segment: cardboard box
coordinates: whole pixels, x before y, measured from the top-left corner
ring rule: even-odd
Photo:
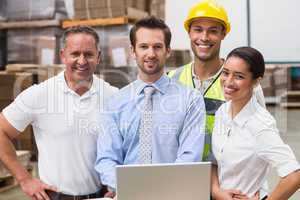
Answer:
[[[276,65],[266,65],[264,76],[263,78],[260,82],[261,88],[262,86],[263,92],[265,97],[274,97],[275,95],[275,90],[273,74],[275,69],[276,69]]]
[[[280,65],[277,65],[273,72],[274,84],[275,89],[279,91],[282,89],[285,90],[300,90],[300,63],[299,65],[295,64],[284,64]]]
[[[174,68],[182,66],[190,62],[191,62],[192,58],[189,50],[172,50],[171,53],[170,57],[167,59],[166,66],[169,67]]]
[[[289,72],[289,65],[277,65],[275,69],[274,70],[273,74],[274,82],[274,87],[277,89],[283,88],[288,90],[291,84],[290,85]]]
[[[1,90],[0,96],[0,100],[4,100],[8,102],[15,99],[16,96],[22,91],[29,87],[33,84],[33,78],[32,73],[25,72],[23,73],[11,73],[4,71],[2,72],[0,72],[0,92]]]
[[[16,98],[18,94],[33,84],[33,75],[30,73],[12,73],[4,71],[3,71],[1,72],[0,73],[0,112],[7,106]]]
[[[111,18],[115,17],[128,16],[136,18],[140,18],[146,16],[148,12],[145,12],[146,5],[145,0],[136,1],[128,0],[108,0],[104,1],[90,0],[74,0],[74,19],[84,19],[107,18]]]
[[[6,66],[6,71],[10,73],[14,73],[27,72],[32,74],[33,76],[33,83],[37,84],[42,82],[56,75],[65,69],[65,66],[63,65],[43,65],[25,64],[11,64]]]
[[[0,99],[0,112],[11,103],[12,103],[13,100],[5,99]]]
[[[165,19],[165,0],[152,0],[150,4],[150,14],[162,19]]]
[[[136,80],[137,78],[138,72],[138,68],[136,67],[123,67],[125,66],[118,68],[110,67],[112,68],[104,68],[100,70],[100,74],[97,75],[102,78],[106,81],[110,83],[112,85],[116,87],[121,88]]]

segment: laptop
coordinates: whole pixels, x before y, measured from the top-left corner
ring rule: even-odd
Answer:
[[[120,200],[210,200],[211,162],[199,162],[197,163],[182,163],[162,164],[140,165],[121,165],[116,167],[117,181],[117,199]]]

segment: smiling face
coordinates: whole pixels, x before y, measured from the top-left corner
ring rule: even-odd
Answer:
[[[215,20],[208,18],[200,18],[191,22],[191,25],[189,31],[189,35],[191,43],[191,47],[196,59],[198,59],[201,61],[208,61],[219,58],[219,54],[220,50],[221,42],[224,38],[226,34],[224,28],[221,23]]]
[[[67,81],[72,83],[87,82],[91,82],[93,73],[94,73],[97,65],[100,61],[99,51],[96,46],[96,42],[93,36],[89,34],[83,33],[73,33],[68,35],[66,39],[66,43],[64,48],[60,52],[60,56],[62,61],[66,66],[66,73],[65,73]]]
[[[140,70],[139,72],[139,76],[143,81],[148,82],[154,82],[160,78],[164,72],[164,67],[166,60],[170,55],[170,48],[167,48],[165,43],[164,34],[162,30],[157,28],[153,29],[145,28],[139,28],[136,33],[136,42],[134,47],[132,47],[132,52],[137,62],[138,66]]]
[[[238,103],[238,102],[243,104],[247,102],[251,98],[253,90],[257,81],[257,79],[253,79],[252,73],[250,72],[248,64],[245,61],[238,57],[232,57],[228,58],[225,63],[223,69],[221,76],[221,82],[226,100],[230,100],[234,103]]]

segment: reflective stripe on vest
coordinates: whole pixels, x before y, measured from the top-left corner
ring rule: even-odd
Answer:
[[[204,99],[206,111],[206,124],[205,128],[206,130],[205,141],[205,145],[204,147],[202,160],[204,161],[208,160],[209,157],[211,152],[211,134],[213,130],[214,122],[215,116],[214,118],[215,113],[218,109],[225,101],[222,90],[219,75],[215,81],[214,79],[214,81],[207,90],[204,95]],[[192,63],[189,63],[175,70],[170,71],[168,75],[168,76],[173,78],[177,80],[182,83],[182,84],[192,88],[195,88],[192,75]]]

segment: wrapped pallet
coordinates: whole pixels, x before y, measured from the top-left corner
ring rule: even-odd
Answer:
[[[3,21],[5,21],[7,16],[6,11],[6,1],[2,0],[0,2],[0,22]]]
[[[59,63],[59,41],[62,34],[62,30],[58,27],[49,27],[45,28],[40,28],[18,29],[11,29],[7,31],[7,63],[20,63],[43,64],[54,64]]]
[[[98,34],[100,38],[101,54],[101,59],[102,58],[100,66],[102,68],[106,68],[111,66],[115,67],[132,66],[136,66],[135,61],[132,57],[131,54],[129,36],[129,32],[132,26],[133,25],[127,24],[124,25],[112,26],[95,27],[96,31]]]
[[[63,19],[67,18],[67,14],[64,2],[64,0],[44,0],[40,1],[34,0],[3,0],[1,1],[6,1],[7,11],[7,19],[10,21],[17,21],[36,20],[57,19]]]

